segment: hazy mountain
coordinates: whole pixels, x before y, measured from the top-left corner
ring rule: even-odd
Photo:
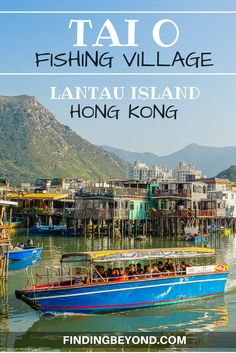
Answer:
[[[116,156],[90,143],[71,130],[70,128],[59,123],[53,115],[33,97],[27,96],[6,97],[0,96],[0,176],[9,178],[11,182],[31,181],[39,177],[77,177],[94,179],[100,177],[125,177],[128,164],[120,159]]]
[[[202,146],[195,144],[190,144],[182,149],[174,153],[164,156],[160,156],[150,153],[140,153],[117,149],[109,146],[101,146],[106,150],[114,153],[121,158],[131,163],[133,163],[136,159],[144,162],[148,165],[156,164],[166,166],[170,168],[174,167],[181,161],[192,163],[197,167],[195,168],[201,169],[205,175],[210,176],[208,177],[214,176],[231,165],[236,164],[236,146],[228,147],[210,147]]]
[[[162,158],[158,156],[153,153],[146,152],[142,153],[136,152],[131,152],[126,150],[120,149],[105,145],[100,146],[105,150],[109,152],[113,153],[123,160],[124,160],[130,163],[134,163],[133,162],[138,160],[144,162],[148,165],[150,166],[154,164],[159,164],[161,159]]]
[[[231,167],[221,172],[217,175],[217,178],[225,178],[230,180],[231,181],[236,181],[236,165],[232,165]]]

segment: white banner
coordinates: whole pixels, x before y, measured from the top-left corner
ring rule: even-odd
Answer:
[[[186,270],[186,274],[193,274],[200,273],[215,272],[215,265],[207,265],[205,266],[201,266],[187,267]]]

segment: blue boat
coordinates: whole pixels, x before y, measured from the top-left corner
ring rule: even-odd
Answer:
[[[192,266],[186,264],[185,269],[178,269],[177,263],[182,264],[194,258],[212,258],[214,250],[206,248],[193,248],[148,249],[128,250],[116,250],[66,254],[61,257],[61,267],[54,268],[57,273],[53,273],[53,267],[44,273],[37,268],[36,276],[32,278],[33,268],[29,268],[30,273],[28,277],[28,281],[33,278],[32,285],[20,290],[16,290],[16,297],[29,305],[34,309],[44,313],[92,313],[130,309],[177,303],[206,298],[224,293],[228,275],[228,265],[216,265]],[[167,259],[167,263],[175,262],[175,270],[158,273],[128,275],[128,277],[106,277],[101,275],[101,268],[106,263],[110,266],[131,266],[137,262],[149,263]],[[73,275],[73,261],[79,268],[79,276]],[[48,278],[47,282],[40,284],[40,281]],[[52,277],[55,281],[49,282]]]
[[[59,236],[64,234],[65,227],[61,225],[55,225],[51,226],[41,225],[42,226],[38,226],[32,227],[29,231],[30,235],[57,235]]]
[[[208,234],[200,234],[196,233],[198,234],[184,234],[182,238],[182,240],[190,242],[192,242],[199,245],[200,244],[204,244],[208,243],[208,238],[209,240]]]
[[[67,236],[76,236],[76,229],[72,228],[67,228],[69,229],[64,229],[64,235]]]
[[[41,247],[32,246],[28,247],[24,247],[24,248],[17,247],[17,249],[15,248],[11,251],[10,251],[8,255],[10,260],[22,260],[36,257],[41,255],[42,251],[43,248]]]

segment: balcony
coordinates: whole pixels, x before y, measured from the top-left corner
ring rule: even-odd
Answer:
[[[217,217],[217,211],[219,210],[214,209],[212,210],[197,210],[196,212],[196,216],[199,217]]]
[[[147,194],[148,190],[147,189],[123,187],[121,188],[109,188],[111,189],[103,188],[86,188],[86,192],[85,190],[80,196],[81,197],[85,197],[94,198],[98,197],[103,198],[128,197],[126,198],[147,198]]]
[[[177,210],[167,210],[159,209],[155,211],[151,210],[147,210],[147,217],[151,218],[168,217],[174,217],[179,218],[177,217],[184,218],[189,218],[190,216],[194,216],[194,211],[190,211],[189,209]]]
[[[147,198],[147,194],[148,190],[146,189],[128,188],[123,188],[121,189],[116,189],[114,192],[115,197],[126,197],[130,198],[135,197],[140,198]]]
[[[171,197],[180,197],[191,198],[191,191],[189,190],[175,190],[177,189],[161,190],[160,189],[155,192],[153,197],[157,197],[158,198],[170,196]]]
[[[128,210],[126,209],[112,209],[108,210],[104,209],[93,209],[91,208],[83,209],[79,209],[75,210],[74,215],[75,218],[84,219],[92,219],[96,220],[101,219],[128,219]]]

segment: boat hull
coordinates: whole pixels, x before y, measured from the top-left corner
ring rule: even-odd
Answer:
[[[230,229],[224,229],[223,231],[222,229],[222,234],[226,236],[229,235],[233,234],[232,233],[232,230]]]
[[[59,236],[60,236],[64,234],[64,230],[65,230],[63,226],[34,226],[36,227],[32,227],[29,232],[31,236],[32,235],[49,235],[54,236],[52,235]]]
[[[55,288],[35,290],[28,290],[16,291],[17,298],[23,300],[34,309],[44,313],[92,313],[130,309],[160,305],[180,303],[184,301],[194,300],[224,293],[226,282],[228,277],[228,273],[213,273],[206,274],[183,276],[172,276],[155,279],[132,281],[81,286],[73,286],[61,288]]]
[[[4,224],[8,226],[11,228],[16,228],[20,227],[21,223],[22,222],[8,222]]]
[[[204,244],[208,242],[208,235],[199,235],[201,236],[189,237],[185,236],[183,239],[183,240],[188,242],[192,242],[196,244]]]
[[[42,252],[42,248],[40,247],[41,248],[25,249],[24,249],[20,251],[13,251],[9,253],[9,259],[12,260],[22,260],[31,258],[35,257],[40,256]]]

